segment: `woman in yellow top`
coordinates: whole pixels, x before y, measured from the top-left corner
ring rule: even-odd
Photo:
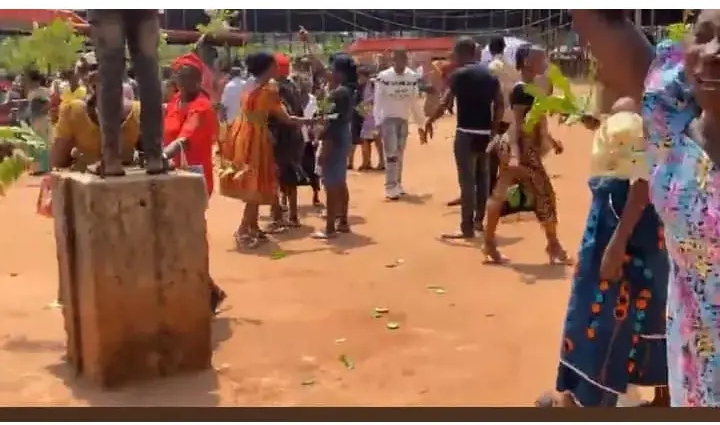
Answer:
[[[80,80],[77,71],[62,71],[58,79],[54,80],[51,86],[51,118],[53,123],[57,122],[60,104],[74,100],[84,100],[87,96],[87,90]]]
[[[565,321],[555,391],[547,393],[536,402],[539,407],[613,407],[617,405],[618,395],[626,393],[629,384],[655,387],[655,397],[651,405],[665,406],[669,404],[666,346],[665,341],[665,314],[669,267],[660,220],[649,202],[647,177],[649,168],[645,161],[642,117],[634,112],[638,107],[628,97],[615,102],[608,117],[599,121],[587,119],[583,122],[590,128],[597,128],[593,142],[591,174],[589,184],[593,197],[580,249]]]
[[[51,150],[51,165],[55,168],[66,168],[74,165],[83,168],[90,164],[97,162],[101,159],[101,134],[98,122],[97,101],[94,88],[97,74],[93,73],[88,78],[90,95],[85,99],[75,99],[61,104],[57,123],[55,125]],[[140,103],[124,99],[122,115],[121,137],[123,148],[123,157],[126,163],[132,161],[134,150],[138,143],[140,136]]]

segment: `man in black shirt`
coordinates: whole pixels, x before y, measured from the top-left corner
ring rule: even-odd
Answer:
[[[443,234],[444,239],[474,238],[476,229],[481,231],[489,189],[486,149],[492,137],[497,134],[505,107],[498,80],[489,70],[486,65],[476,63],[476,43],[467,37],[458,40],[454,48],[454,54],[459,66],[450,76],[449,86],[436,110],[429,116],[425,126],[426,133],[431,137],[433,133],[433,123],[440,118],[450,103],[455,99],[457,108],[457,119],[454,152],[461,194],[461,224],[460,233]]]

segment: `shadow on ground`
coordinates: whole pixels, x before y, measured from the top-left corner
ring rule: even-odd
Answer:
[[[86,402],[92,406],[186,406],[211,407],[219,405],[219,398],[217,394],[219,388],[218,373],[215,369],[126,385],[116,389],[104,390],[77,375],[75,370],[66,362],[60,362],[47,366],[47,370],[62,381],[72,393],[73,397]],[[264,323],[260,320],[238,317],[220,317],[213,322],[213,350],[217,349],[219,345],[231,338],[234,326],[260,326]],[[5,344],[4,348],[9,350],[22,348],[24,352],[34,349],[48,349],[44,343],[21,343]],[[61,344],[54,343],[49,348],[56,352]]]
[[[568,266],[557,264],[534,264],[510,263],[502,264],[514,270],[521,276],[522,281],[527,284],[532,284],[542,280],[565,280],[568,275]]]

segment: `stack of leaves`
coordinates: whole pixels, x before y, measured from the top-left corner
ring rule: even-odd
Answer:
[[[39,156],[48,149],[48,142],[36,134],[29,126],[23,124],[17,127],[0,126],[0,196],[4,196],[6,189],[20,178],[28,169],[32,163],[34,158]]]
[[[554,90],[552,95],[548,95],[543,89],[534,84],[526,84],[524,88],[526,92],[534,97],[534,103],[525,118],[524,131],[531,132],[544,116],[562,115],[563,119],[561,123],[568,125],[576,123],[585,116],[594,115],[589,109],[592,92],[586,96],[575,96],[572,91],[570,81],[565,77],[557,66],[551,64],[548,69],[547,77]],[[674,42],[681,42],[693,28],[689,21],[695,12],[694,10],[684,10],[682,22],[669,25],[667,29],[667,37]],[[592,60],[588,78],[590,86],[594,88],[596,65]]]
[[[679,23],[672,24],[667,27],[667,34],[669,39],[675,42],[683,41],[686,36],[692,29],[692,24],[689,23],[690,18],[695,14],[695,10],[686,9],[683,13],[683,21]]]
[[[208,24],[197,24],[195,29],[203,35],[213,36],[216,35],[229,32],[231,28],[229,23],[239,12],[227,9],[206,9],[205,12],[209,19]]]
[[[534,103],[525,118],[524,131],[531,132],[544,117],[558,115],[565,117],[564,122],[567,126],[577,122],[585,115],[590,114],[590,100],[592,93],[585,96],[577,96],[572,92],[571,83],[568,78],[563,75],[559,67],[554,64],[550,64],[546,75],[554,90],[549,96],[544,89],[532,83],[523,85],[525,92],[534,97]],[[594,78],[594,67],[592,67],[590,75],[591,85]]]

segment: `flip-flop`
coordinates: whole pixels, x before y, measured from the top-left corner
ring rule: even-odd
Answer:
[[[313,239],[320,240],[328,240],[332,239],[336,237],[336,233],[331,233],[329,234],[323,231],[317,231],[313,233],[309,236]]]
[[[547,391],[537,398],[535,402],[535,407],[544,408],[551,407],[555,407],[554,395],[554,391]]]
[[[219,308],[226,299],[228,295],[224,291],[217,286],[213,285],[211,296],[211,310],[215,316],[220,312]]]
[[[287,226],[283,223],[277,222],[272,222],[264,229],[262,231],[267,234],[279,234],[284,232],[287,230]]]
[[[463,239],[467,240],[474,239],[476,235],[467,235],[457,232],[459,233],[445,233],[440,235],[441,239],[448,240],[456,240]]]

